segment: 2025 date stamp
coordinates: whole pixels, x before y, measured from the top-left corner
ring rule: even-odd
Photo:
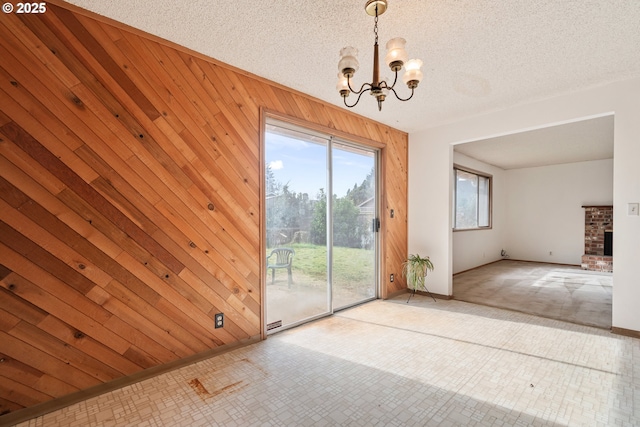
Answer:
[[[19,2],[14,4],[10,2],[7,2],[2,5],[2,11],[7,14],[13,13],[20,14],[38,14],[45,13],[47,9],[46,2],[25,2],[27,3]]]

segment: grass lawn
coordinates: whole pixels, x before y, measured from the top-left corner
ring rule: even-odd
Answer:
[[[374,268],[375,263],[373,250],[339,247],[334,247],[333,256],[334,263],[333,268],[334,282],[357,287],[366,286],[374,282]],[[287,246],[295,250],[292,268],[294,278],[304,276],[315,282],[326,284],[327,264],[327,246],[308,244],[292,244]],[[267,255],[271,252],[271,248],[267,250]]]

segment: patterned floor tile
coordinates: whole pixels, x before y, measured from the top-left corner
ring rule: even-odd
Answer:
[[[615,335],[601,329],[458,301],[433,300],[417,295],[408,303],[404,297],[385,301],[374,301],[272,336],[262,342],[236,350],[82,402],[24,423],[19,427],[56,426],[342,426],[627,426],[640,425],[640,340]]]

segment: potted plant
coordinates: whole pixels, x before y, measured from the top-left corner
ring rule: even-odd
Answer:
[[[429,271],[433,271],[434,267],[428,256],[422,257],[418,254],[412,255],[403,263],[402,275],[407,279],[408,287],[413,290],[408,299],[407,304],[411,297],[415,294],[416,290],[424,290],[436,301],[432,294],[428,290],[425,284],[425,279]]]

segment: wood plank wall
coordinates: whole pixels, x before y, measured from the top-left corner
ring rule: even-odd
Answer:
[[[384,256],[382,277],[394,272],[398,278],[393,284],[384,279],[384,294],[406,288],[399,274],[407,249],[407,135],[315,99],[60,2],[55,0],[42,15],[4,14],[0,22],[0,413],[5,414],[244,339],[262,334],[260,210],[262,111],[271,111],[382,145],[384,184],[383,208]],[[213,314],[225,312],[225,328],[213,329]],[[388,220],[391,207],[396,219]]]

